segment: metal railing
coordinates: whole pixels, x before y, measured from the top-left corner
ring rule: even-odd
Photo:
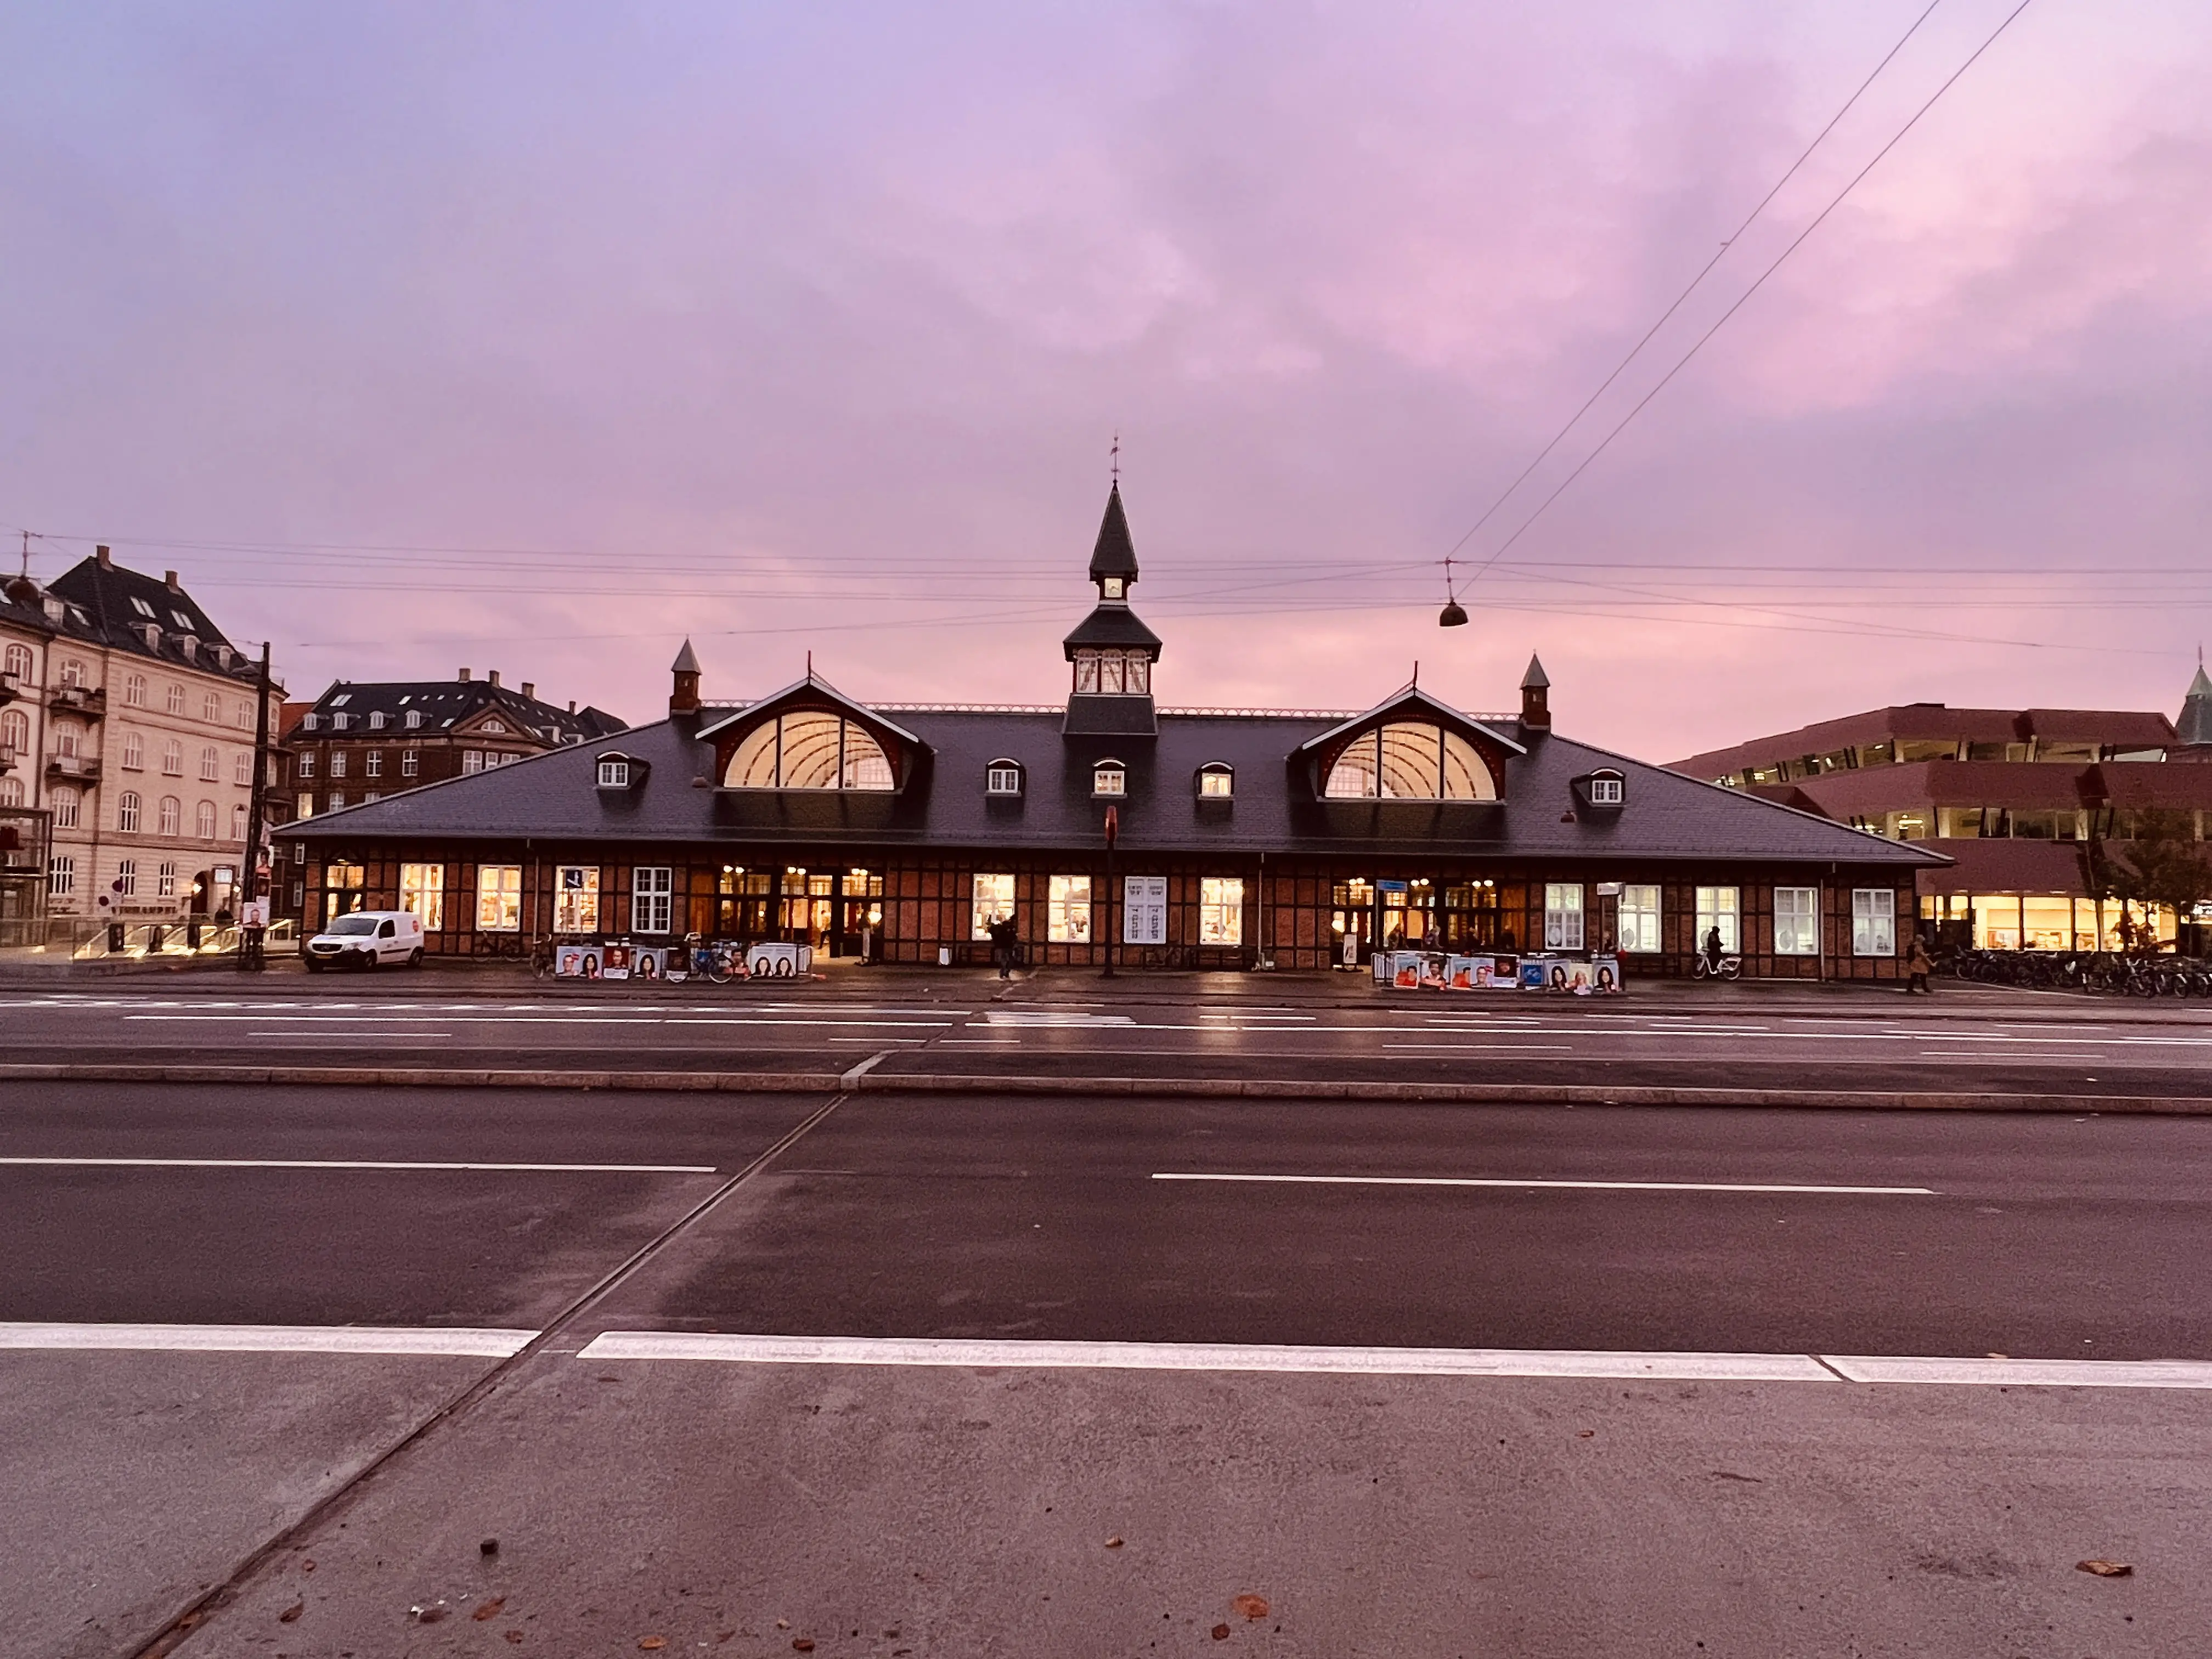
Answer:
[[[156,959],[179,960],[235,954],[240,943],[241,931],[235,924],[219,924],[208,918],[186,918],[182,920],[155,922],[80,923],[72,931],[71,958],[81,962]],[[291,918],[275,921],[264,933],[264,951],[275,954],[296,953],[299,946],[298,924]]]

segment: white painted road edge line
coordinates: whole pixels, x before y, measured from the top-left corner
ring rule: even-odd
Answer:
[[[2148,1388],[2212,1390],[2212,1362],[1997,1359],[1935,1357],[1842,1357],[1789,1354],[1419,1349],[1372,1347],[815,1337],[611,1331],[595,1337],[575,1357],[592,1361],[670,1359],[749,1364],[1125,1370],[1680,1381]]]
[[[685,1165],[310,1160],[0,1156],[0,1167],[73,1167],[248,1169],[334,1170],[665,1174],[715,1174],[717,1167]]]
[[[103,1350],[258,1352],[511,1358],[540,1334],[532,1330],[485,1328],[441,1328],[0,1322],[0,1350]]]
[[[849,1091],[858,1088],[861,1079],[871,1070],[890,1056],[890,1051],[879,1052],[860,1062],[843,1073],[839,1079],[840,1089]]]
[[[1188,1172],[1154,1172],[1150,1178],[1156,1181],[1240,1183],[1510,1188],[1525,1188],[1856,1195],[1937,1195],[1933,1188],[1917,1187],[1537,1179],[1246,1174]]]
[[[577,1356],[584,1359],[685,1359],[762,1364],[946,1367],[958,1366],[1291,1372],[1423,1376],[1577,1376],[1616,1379],[1836,1382],[1836,1376],[1807,1355],[1595,1352],[1194,1344],[804,1337],[647,1332],[606,1332],[593,1339]]]

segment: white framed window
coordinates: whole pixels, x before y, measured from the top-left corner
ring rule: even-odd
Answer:
[[[1234,795],[1234,769],[1225,763],[1212,763],[1200,768],[1197,778],[1198,794],[1202,798],[1228,799]]]
[[[400,776],[406,778],[417,777],[419,771],[419,751],[413,750],[402,750],[400,761]]]
[[[203,719],[209,723],[220,723],[222,715],[222,703],[220,695],[211,690],[203,695]]]
[[[64,688],[74,688],[83,685],[86,672],[85,665],[81,659],[70,659],[64,661],[59,674],[59,684]]]
[[[220,775],[220,757],[218,750],[212,746],[204,746],[200,756],[199,775],[201,781],[217,782]]]
[[[143,770],[144,764],[144,746],[143,736],[136,732],[126,732],[122,745],[121,765],[125,769]]]
[[[348,799],[346,793],[339,790],[333,790],[329,793],[327,799],[328,810],[334,811],[342,810],[346,806]]]
[[[1205,945],[1241,945],[1244,884],[1241,878],[1201,878],[1199,913],[1199,944]]]
[[[1661,950],[1661,888],[1656,884],[1623,884],[1620,896],[1617,933],[1618,949],[1623,952],[1656,952]]]
[[[295,775],[299,779],[308,779],[316,776],[316,753],[311,750],[301,753],[296,757]]]
[[[75,892],[76,859],[74,855],[57,854],[50,860],[48,892],[51,896],[68,896]]]
[[[253,730],[256,723],[254,703],[241,699],[237,704],[234,711],[234,724],[238,729],[249,731]]]
[[[1811,887],[1777,887],[1773,894],[1775,953],[1778,956],[1810,957],[1820,954],[1819,889]]]
[[[580,933],[598,932],[599,926],[600,870],[599,866],[556,866],[553,931],[557,933]]]
[[[422,713],[418,709],[409,709],[405,714],[403,723],[406,729],[418,729],[423,723]]]
[[[116,890],[122,896],[135,896],[137,890],[137,875],[135,859],[125,859],[118,861]]]
[[[234,803],[231,811],[231,823],[229,839],[233,842],[242,842],[246,837],[247,825],[248,808],[245,803]]]
[[[333,779],[343,778],[348,775],[348,752],[341,748],[335,748],[330,753],[328,775]]]
[[[1088,944],[1091,937],[1091,881],[1089,876],[1053,875],[1048,879],[1048,939],[1054,943]]]
[[[479,729],[487,735],[504,735],[507,729],[504,723],[496,720],[488,720],[483,721]]]
[[[17,708],[0,712],[0,750],[6,750],[10,757],[24,754],[30,748],[30,726],[27,715]]]
[[[1701,886],[1695,889],[1695,935],[1692,949],[1702,953],[1709,936],[1717,927],[1720,934],[1720,946],[1723,954],[1738,954],[1741,950],[1740,928],[1740,889],[1734,886]]]
[[[1853,955],[1860,957],[1892,957],[1896,954],[1895,891],[1891,889],[1854,889],[1852,896]]]
[[[462,761],[462,770],[464,775],[472,775],[481,773],[484,769],[484,756],[483,751],[471,750],[463,751]]]
[[[64,759],[80,757],[83,729],[72,722],[57,722],[54,727],[55,753]]]
[[[82,795],[76,788],[64,787],[56,789],[51,797],[55,827],[74,829],[80,825]]]
[[[370,730],[382,730],[386,724],[386,716],[381,710],[370,712],[368,720],[368,725]]]
[[[1023,768],[1016,762],[1001,759],[990,763],[986,771],[986,792],[988,795],[1005,797],[1019,796],[1023,791]]]
[[[666,866],[638,866],[633,869],[633,932],[653,934],[666,934],[672,930],[672,868]]]
[[[973,877],[971,892],[971,939],[987,940],[992,923],[1012,916],[1014,910],[1015,879],[1012,873],[979,873]]]
[[[1580,950],[1583,948],[1584,934],[1583,888],[1581,884],[1549,883],[1545,885],[1545,907],[1544,940],[1546,949]]]
[[[234,757],[233,778],[235,787],[250,787],[252,782],[252,753],[249,750],[240,750]]]
[[[383,769],[383,755],[381,751],[370,750],[364,756],[363,775],[368,778],[380,778]]]
[[[5,647],[4,655],[0,657],[0,671],[19,680],[27,680],[33,671],[33,654],[28,647],[17,643],[10,643]]]
[[[1123,764],[1116,760],[1097,762],[1093,769],[1093,796],[1121,798],[1126,795],[1126,769]]]
[[[334,731],[344,731],[349,729],[351,720],[350,714],[343,711],[334,713],[331,717],[331,725]]]
[[[1618,775],[1599,775],[1589,778],[1588,785],[1590,802],[1594,805],[1618,805],[1623,803],[1625,793],[1624,780]]]
[[[183,776],[183,756],[181,744],[173,738],[164,741],[161,769],[163,775],[169,776]]]
[[[194,836],[200,840],[211,841],[216,838],[217,817],[215,804],[211,801],[204,799],[197,803],[195,810]]]
[[[184,685],[172,681],[165,688],[164,705],[166,712],[176,714],[182,714],[185,712],[186,693]]]
[[[316,713],[310,711],[302,716],[299,723],[299,730],[311,732],[318,729],[319,725],[319,717]]]
[[[1121,900],[1122,943],[1130,945],[1162,945],[1167,942],[1167,878],[1164,876],[1134,875],[1124,877]]]
[[[23,805],[24,787],[21,780],[9,776],[0,777],[0,806],[20,806]]]
[[[362,804],[369,804],[374,803],[381,799],[380,792],[372,790],[365,792],[362,797]]]
[[[181,818],[181,804],[178,798],[172,796],[163,796],[159,802],[157,816],[157,833],[173,837],[180,832]]]
[[[125,833],[136,833],[139,827],[142,803],[140,795],[137,792],[125,791],[118,797],[117,805],[117,830]]]
[[[177,890],[177,865],[173,861],[164,860],[158,865],[156,875],[156,896],[174,897]]]
[[[486,865],[478,866],[477,881],[477,928],[482,933],[519,933],[520,927],[521,868],[515,865]]]
[[[441,927],[446,866],[440,863],[410,863],[401,866],[400,908],[420,915],[425,932],[436,932]]]
[[[606,788],[628,788],[629,782],[629,763],[626,759],[609,757],[601,759],[598,762],[597,777],[598,787]]]
[[[125,706],[142,708],[147,705],[148,678],[142,673],[133,672],[126,675],[124,688]]]
[[[304,821],[313,814],[313,796],[312,792],[301,792],[297,794],[295,805],[295,818]]]

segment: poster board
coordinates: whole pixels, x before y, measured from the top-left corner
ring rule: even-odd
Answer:
[[[601,976],[608,980],[628,980],[630,976],[634,951],[627,943],[611,943],[605,947]]]
[[[811,972],[813,952],[811,945],[787,942],[763,942],[748,946],[745,955],[745,965],[748,975],[753,977],[788,978],[804,975]]]
[[[1167,878],[1164,876],[1125,876],[1122,897],[1122,943],[1128,945],[1164,945],[1167,941]]]
[[[1547,988],[1550,959],[1539,957],[1523,957],[1519,962],[1518,986],[1523,990],[1541,990]]]
[[[1591,960],[1593,990],[1601,994],[1618,994],[1625,990],[1625,981],[1618,957],[1611,955],[1596,955]]]
[[[604,977],[605,957],[603,947],[592,945],[562,944],[556,946],[554,965],[555,977],[598,980]]]

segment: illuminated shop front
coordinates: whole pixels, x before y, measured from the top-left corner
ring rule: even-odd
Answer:
[[[1941,857],[1578,744],[1552,731],[1548,680],[1533,659],[1512,714],[1473,714],[1412,684],[1360,712],[1181,708],[1157,704],[1162,642],[1128,608],[1138,572],[1118,490],[1110,496],[1090,568],[1097,604],[1064,642],[1064,700],[1028,707],[866,703],[817,674],[741,705],[708,704],[689,643],[675,662],[665,720],[283,828],[303,884],[334,902],[422,908],[430,952],[476,954],[526,937],[650,945],[701,937],[808,944],[821,957],[931,965],[986,961],[994,924],[1011,919],[1033,967],[1144,969],[1316,969],[1365,962],[1376,949],[1620,956],[1631,974],[1684,974],[1711,930],[1753,975],[1893,978],[1917,872]]]

